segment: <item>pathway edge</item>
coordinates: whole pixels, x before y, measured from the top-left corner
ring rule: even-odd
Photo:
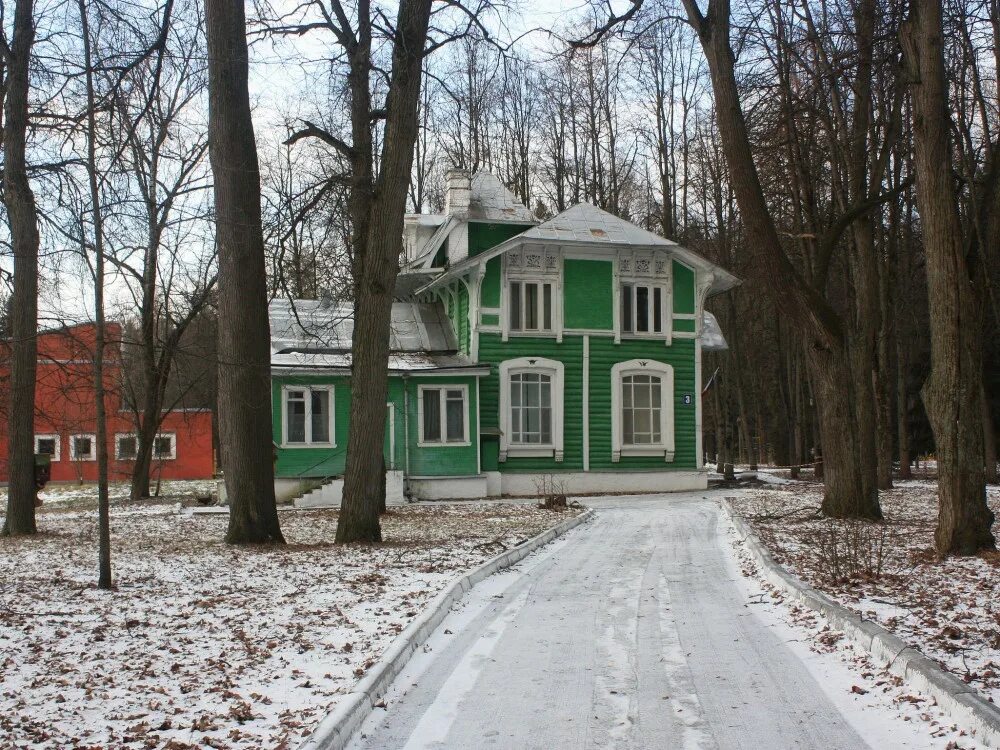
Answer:
[[[593,518],[596,512],[587,508],[583,513],[561,522],[541,533],[489,560],[452,582],[396,637],[379,659],[345,696],[336,707],[325,716],[307,738],[299,744],[297,750],[344,750],[362,724],[416,651],[421,648],[459,600],[478,583],[498,572],[512,566],[533,552],[579,525]]]
[[[765,580],[792,597],[799,603],[823,615],[834,629],[843,631],[847,637],[870,653],[894,674],[904,679],[919,691],[931,696],[950,717],[966,729],[976,731],[976,740],[994,748],[1000,748],[1000,708],[985,699],[977,690],[946,671],[918,650],[873,621],[863,619],[823,593],[801,581],[777,563],[749,525],[732,504],[732,497],[721,500],[722,508],[742,538]]]

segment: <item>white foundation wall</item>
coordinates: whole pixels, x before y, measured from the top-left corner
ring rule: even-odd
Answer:
[[[523,474],[501,473],[501,490],[503,495],[520,496],[537,496],[542,478],[548,484],[569,494],[607,493],[614,494],[672,492],[706,489],[708,485],[708,474],[704,471],[676,471],[662,472],[653,471],[649,472],[564,472],[548,474],[527,473]]]
[[[415,500],[473,499],[483,498],[488,496],[487,476],[483,475],[477,476],[459,477],[409,478],[408,483],[410,495]]]

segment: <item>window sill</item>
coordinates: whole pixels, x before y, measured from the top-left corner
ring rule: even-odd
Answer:
[[[552,446],[520,446],[508,445],[501,450],[501,456],[500,460],[504,461],[509,458],[552,458],[557,462],[561,462],[563,458],[563,451]]]
[[[651,446],[649,447],[624,447],[613,452],[612,459],[613,462],[618,462],[621,457],[663,457],[665,462],[672,462],[674,459],[674,451],[661,447]]]
[[[333,443],[284,443],[278,446],[280,449],[299,449],[322,448],[335,448],[337,444]]]
[[[561,333],[553,330],[540,330],[536,331],[528,330],[511,330],[507,332],[509,337],[520,338],[558,338]]]
[[[430,442],[418,441],[417,446],[419,448],[446,448],[453,447],[457,448],[464,447],[469,447],[472,445],[470,441],[458,442],[450,442],[452,441],[444,442]]]

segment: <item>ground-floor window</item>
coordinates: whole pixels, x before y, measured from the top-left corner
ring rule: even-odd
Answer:
[[[419,403],[420,445],[451,444],[468,444],[468,388],[464,385],[446,385],[444,386],[419,386]]]
[[[673,405],[674,401],[673,368],[669,365],[651,360],[632,360],[616,364],[612,369],[612,459],[617,462],[623,455],[650,456],[662,455],[666,461],[672,461],[674,453]]]
[[[155,436],[153,443],[153,448],[152,455],[154,460],[171,460],[176,458],[176,441],[174,433],[160,433]]]
[[[34,450],[35,454],[49,455],[51,462],[56,462],[60,460],[60,439],[58,434],[39,434],[34,436]]]
[[[284,386],[283,391],[284,412],[283,431],[283,443],[287,445],[312,445],[333,446],[333,415],[334,397],[333,386]]]
[[[563,454],[563,363],[555,360],[529,357],[504,361],[500,366],[501,390],[500,399],[501,417],[501,459],[520,456],[550,456],[561,462]]]
[[[116,459],[130,461],[136,459],[138,451],[137,436],[134,434],[116,434],[115,442],[116,452],[115,450]]]
[[[78,434],[70,436],[70,458],[74,461],[96,461],[96,440],[94,434]]]

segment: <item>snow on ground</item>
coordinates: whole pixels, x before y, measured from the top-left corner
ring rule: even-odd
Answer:
[[[116,592],[96,591],[96,520],[94,512],[51,508],[39,513],[40,538],[0,539],[0,746],[14,748],[283,748],[294,746],[351,687],[431,598],[459,575],[578,511],[558,513],[529,506],[493,503],[401,508],[383,518],[383,546],[333,546],[337,513],[332,511],[282,513],[281,522],[288,546],[233,548],[222,543],[227,517],[178,514],[164,505],[129,505],[112,511]]]
[[[735,499],[736,508],[749,520],[776,560],[794,573],[864,617],[875,620],[995,701],[1000,703],[1000,553],[987,553],[974,557],[937,560],[932,546],[937,510],[937,483],[926,481],[897,481],[895,489],[879,493],[886,524],[828,520],[818,516],[823,487],[812,483],[744,490]],[[989,487],[990,508],[1000,518],[1000,488]],[[1000,523],[994,523],[994,534],[1000,535]]]

